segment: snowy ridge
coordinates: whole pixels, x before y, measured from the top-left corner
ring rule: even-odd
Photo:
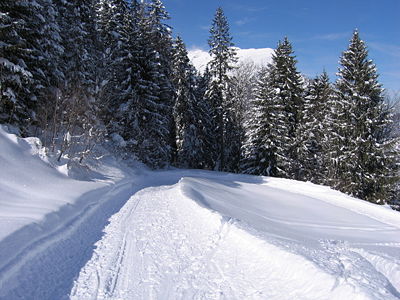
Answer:
[[[237,52],[238,64],[243,63],[251,62],[258,66],[264,66],[271,62],[272,56],[274,50],[270,48],[263,48],[253,49],[255,48],[245,49],[235,48]],[[208,52],[200,49],[194,49],[188,51],[189,58],[197,70],[203,73],[208,63],[212,59]]]

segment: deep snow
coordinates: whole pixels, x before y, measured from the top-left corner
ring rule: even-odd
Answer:
[[[110,157],[102,160],[85,182],[71,179],[47,162],[35,139],[20,139],[0,129],[0,299],[295,299],[400,299],[400,214],[385,207],[377,206],[345,195],[322,186],[289,180],[193,170],[176,170],[153,172],[138,168],[129,170]]]

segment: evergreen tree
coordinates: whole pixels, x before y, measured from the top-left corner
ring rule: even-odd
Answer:
[[[152,1],[149,3],[144,3],[139,6],[138,22],[139,28],[137,43],[138,54],[136,57],[141,59],[137,65],[139,71],[136,92],[138,99],[138,135],[136,148],[136,152],[140,159],[151,167],[163,167],[169,164],[173,159],[175,137],[172,111],[175,97],[172,82],[172,39],[169,27],[163,23],[168,17],[164,7],[160,1]]]
[[[31,7],[27,1],[2,1],[0,4],[0,19],[1,23],[0,30],[1,41],[0,46],[0,123],[12,123],[20,125],[25,121],[31,118],[32,111],[31,109],[32,105],[24,99],[23,94],[24,89],[32,82],[32,74],[23,59],[29,55],[30,49],[25,35],[24,35],[29,18],[32,14]]]
[[[103,111],[103,117],[107,124],[109,134],[113,137],[119,136],[123,138],[124,142],[123,144],[126,155],[131,156],[136,149],[139,130],[138,125],[138,106],[139,98],[137,90],[138,88],[140,73],[139,61],[141,57],[140,43],[138,42],[139,36],[139,20],[141,17],[141,8],[138,3],[133,2],[131,8],[125,0],[114,1],[108,2],[100,2],[98,8],[99,24],[104,52],[103,55],[108,64],[104,65],[102,74],[105,78],[102,95]]]
[[[176,95],[174,110],[174,114],[176,130],[177,150],[177,165],[186,168],[202,168],[206,166],[205,159],[207,155],[205,145],[204,132],[204,128],[201,121],[205,113],[201,104],[196,97],[196,82],[195,69],[190,63],[185,46],[182,40],[178,37],[175,42],[174,59],[174,83]]]
[[[262,70],[259,82],[256,91],[256,98],[254,102],[254,116],[255,120],[248,127],[250,131],[247,135],[247,141],[244,150],[244,158],[242,164],[242,168],[248,173],[268,175],[296,179],[300,179],[302,170],[298,157],[300,138],[298,135],[298,129],[300,125],[303,106],[303,96],[302,79],[296,68],[296,62],[290,41],[286,38],[280,42],[272,57],[272,62],[267,69]]]
[[[234,119],[230,123],[231,128],[226,130],[227,134],[227,139],[233,151],[226,154],[229,155],[229,159],[227,163],[227,169],[234,172],[239,172],[241,168],[241,162],[242,148],[246,140],[245,135],[246,130],[245,127],[250,124],[252,119],[250,102],[254,99],[254,87],[256,83],[257,67],[253,62],[245,62],[239,64],[233,71],[230,80],[229,98],[228,104],[229,114]]]
[[[372,61],[368,59],[368,52],[364,42],[360,39],[358,31],[355,31],[348,48],[342,55],[340,61],[341,67],[338,73],[338,79],[336,83],[336,99],[337,104],[335,118],[336,127],[334,131],[335,135],[332,141],[332,151],[331,155],[333,163],[331,174],[332,183],[340,190],[360,198],[379,204],[387,203],[392,188],[398,179],[396,160],[399,156],[394,146],[395,142],[388,132],[390,125],[390,112],[384,103],[383,91],[379,82],[376,68]]]
[[[215,168],[219,170],[226,170],[226,151],[230,153],[232,149],[230,146],[226,135],[227,129],[234,129],[228,123],[233,122],[232,118],[227,107],[232,105],[228,102],[229,80],[229,76],[228,72],[233,69],[233,65],[236,61],[236,53],[233,47],[232,38],[229,32],[229,25],[223,12],[222,8],[218,8],[215,14],[210,32],[211,35],[208,42],[210,47],[210,54],[212,58],[208,66],[211,77],[207,91],[206,96],[212,107],[213,125],[213,140],[212,144],[215,145],[212,155],[215,162]]]
[[[210,99],[206,96],[207,90],[210,84],[211,79],[211,75],[207,66],[203,74],[197,74],[195,84],[195,89],[196,109],[197,110],[196,117],[201,128],[200,130],[202,143],[204,147],[204,155],[201,161],[201,168],[209,169],[213,169],[215,164],[214,157],[210,154],[215,153],[216,146],[214,142],[214,128],[213,107]]]
[[[326,166],[328,162],[326,158],[328,153],[330,125],[331,121],[330,107],[329,105],[332,99],[333,90],[329,81],[329,78],[326,72],[325,72],[311,81],[307,88],[302,118],[298,134],[301,141],[299,148],[299,159],[303,169],[301,176],[301,180],[308,180],[315,183],[324,183],[327,175],[327,170]]]
[[[278,116],[283,116],[283,114],[278,112],[283,109],[274,100],[274,90],[270,81],[270,68],[263,68],[259,73],[255,87],[254,96],[250,103],[250,108],[247,114],[247,121],[245,125],[246,132],[245,137],[245,142],[242,148],[241,170],[245,173],[249,174],[271,176],[278,175],[276,157],[277,149],[274,137],[277,129],[276,124],[276,120]]]
[[[61,77],[57,63],[61,51],[59,31],[56,22],[56,12],[53,2],[49,0],[27,1],[17,0],[19,1],[1,1],[0,6],[0,34],[2,38],[0,45],[0,121],[14,124],[21,128],[26,135],[29,125],[36,124],[38,109],[57,80]]]
[[[97,35],[95,31],[95,19],[94,3],[90,1],[58,1],[56,6],[59,13],[57,20],[60,27],[61,44],[64,51],[59,60],[58,64],[63,75],[62,80],[60,80],[55,93],[46,101],[41,113],[42,122],[45,123],[43,137],[45,145],[50,146],[52,151],[59,151],[59,159],[66,151],[72,159],[78,157],[82,160],[92,148],[91,144],[95,142],[101,135],[103,131],[99,116],[98,102],[96,98],[97,65],[96,63],[98,51]]]

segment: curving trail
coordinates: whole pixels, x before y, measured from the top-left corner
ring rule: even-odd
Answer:
[[[210,178],[196,178],[182,179],[178,184],[144,189],[133,196],[120,211],[112,217],[103,237],[97,244],[92,258],[81,271],[71,292],[71,299],[397,299],[400,295],[390,280],[396,280],[397,274],[386,274],[378,268],[384,264],[377,263],[374,267],[372,253],[345,242],[330,240],[315,240],[315,245],[306,246],[301,239],[291,239],[255,229],[250,224],[222,214],[209,209],[219,203],[220,198],[200,194],[211,189],[200,189],[194,184],[210,184]],[[389,261],[392,268],[399,270],[400,264],[391,257]],[[394,230],[389,225],[382,225],[383,230]],[[225,202],[230,197],[225,189]],[[400,249],[400,244],[393,244],[394,248]],[[235,181],[224,181],[224,186]]]
[[[398,213],[354,199],[324,187],[294,181],[211,172],[177,170],[173,171],[143,173],[139,176],[127,178],[111,187],[91,192],[84,197],[96,198],[68,223],[46,234],[29,244],[5,264],[0,265],[0,299],[225,299],[400,299],[400,221]]]

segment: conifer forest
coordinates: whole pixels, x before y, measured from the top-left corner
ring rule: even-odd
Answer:
[[[210,22],[208,45],[211,58],[204,73],[197,71],[190,61],[185,43],[168,24],[169,15],[161,0],[133,1],[118,0],[1,0],[0,5],[0,124],[5,124],[23,137],[34,136],[39,138],[48,152],[59,158],[68,157],[71,162],[83,164],[87,157],[96,155],[97,145],[106,146],[122,159],[139,161],[153,169],[161,169],[170,167],[211,170],[294,179],[324,185],[370,202],[400,208],[400,157],[398,112],[392,102],[388,100],[378,75],[378,69],[368,55],[368,44],[362,40],[363,32],[354,30],[349,42],[338,55],[339,61],[337,77],[331,79],[321,66],[321,74],[311,79],[299,72],[293,43],[283,35],[276,45],[270,64],[258,68],[237,64],[237,56],[227,19],[222,8],[218,8]]]

